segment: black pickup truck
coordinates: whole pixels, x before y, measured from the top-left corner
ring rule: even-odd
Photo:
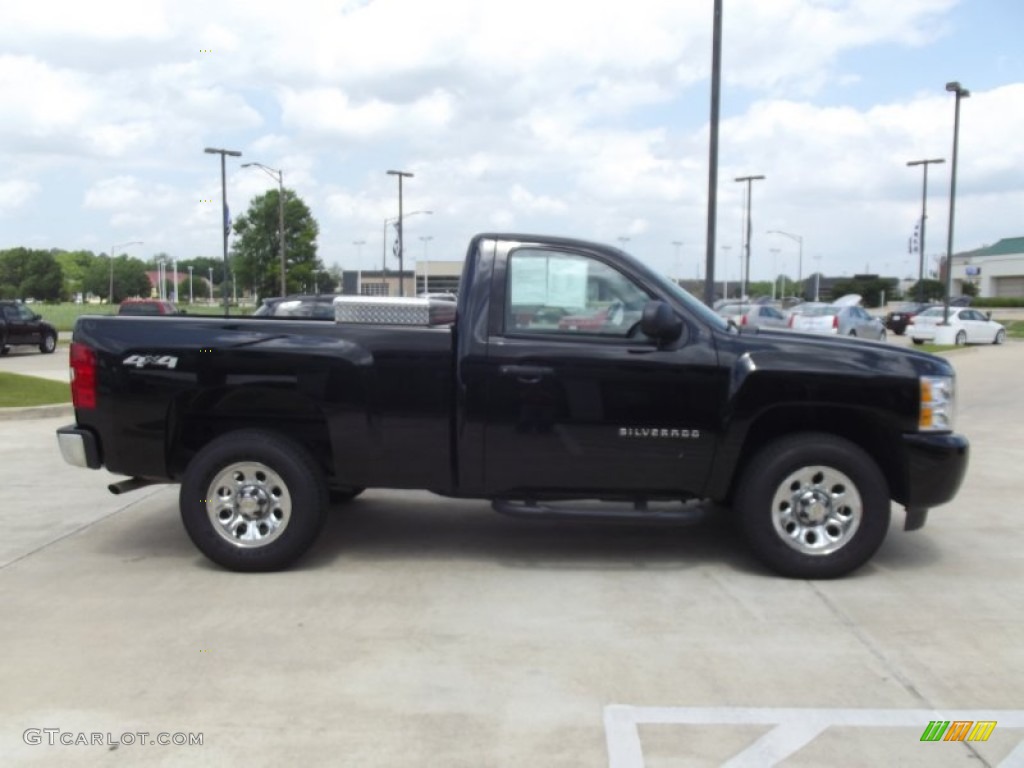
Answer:
[[[954,371],[939,357],[871,342],[739,329],[633,257],[612,247],[572,239],[482,233],[469,246],[457,303],[426,299],[338,298],[336,322],[262,318],[192,318],[81,317],[76,324],[70,353],[76,424],[58,430],[58,442],[68,463],[130,476],[110,487],[115,493],[155,482],[180,482],[180,511],[188,534],[206,557],[230,569],[253,571],[286,568],[314,542],[330,503],[355,498],[365,487],[423,489],[451,497],[490,499],[495,510],[516,515],[666,520],[693,514],[695,508],[730,511],[756,556],[778,573],[801,578],[835,578],[860,566],[876,552],[889,529],[891,501],[905,506],[908,531],[923,526],[929,508],[952,500],[967,469],[968,440],[953,432]]]

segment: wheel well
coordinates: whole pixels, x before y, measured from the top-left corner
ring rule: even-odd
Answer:
[[[167,432],[169,442],[167,454],[171,477],[180,478],[191,460],[205,445],[224,434],[243,429],[264,429],[282,434],[301,444],[318,463],[325,476],[330,478],[334,469],[333,455],[326,418],[316,403],[305,396],[291,390],[262,387],[245,387],[226,390],[197,392],[179,397],[171,408]]]
[[[853,409],[786,408],[773,409],[756,420],[747,433],[729,485],[729,500],[735,491],[735,485],[752,459],[763,447],[780,438],[800,432],[822,432],[842,437],[857,445],[873,458],[888,483],[890,497],[897,500],[906,497],[906,481],[899,469],[903,464],[900,439],[898,434],[864,411]]]

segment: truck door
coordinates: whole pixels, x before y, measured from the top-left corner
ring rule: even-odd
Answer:
[[[638,280],[624,273],[605,254],[567,247],[499,245],[509,252],[496,258],[484,378],[486,396],[484,475],[488,493],[512,497],[542,493],[605,492],[617,494],[698,493],[703,489],[713,452],[718,411],[714,346],[695,329],[685,325],[683,338],[663,350],[639,331],[640,314],[653,293]]]
[[[15,305],[4,305],[2,309],[7,328],[7,344],[26,344],[32,342],[28,318],[33,314],[21,304]]]

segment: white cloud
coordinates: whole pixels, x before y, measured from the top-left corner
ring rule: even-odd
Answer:
[[[396,213],[395,185],[383,170],[400,166],[417,174],[405,187],[405,210],[432,209],[435,215],[416,219],[418,231],[431,235],[430,254],[461,256],[467,237],[478,229],[515,227],[609,240],[628,235],[630,249],[664,266],[674,261],[673,240],[685,241],[681,260],[692,266],[705,230],[711,3],[641,0],[622,6],[527,0],[388,0],[304,3],[299,7],[261,0],[70,4],[40,0],[32,5],[7,3],[0,15],[0,89],[5,95],[5,119],[0,124],[0,162],[21,187],[0,186],[0,207],[50,208],[54,177],[84,204],[60,218],[69,241],[110,240],[104,226],[131,228],[155,250],[219,253],[219,162],[201,152],[204,146],[227,146],[245,153],[228,161],[228,199],[236,215],[275,181],[239,164],[256,161],[281,170],[320,220],[332,253],[364,238],[366,255],[380,250],[382,219]],[[753,172],[769,177],[755,187],[754,216],[757,233],[773,227],[806,235],[808,262],[817,248],[837,260],[890,250],[896,260],[919,208],[919,176],[905,160],[949,154],[952,102],[915,55],[940,50],[969,6],[949,0],[732,0],[726,4],[719,216],[720,243],[737,245],[743,190],[731,178]],[[1020,74],[993,50],[999,69],[964,103],[958,240],[995,239],[1018,221],[1023,147],[1016,135],[1024,102]],[[948,166],[933,171],[933,231],[943,227]],[[29,216],[5,219],[8,246],[52,235],[31,230]],[[890,56],[883,82],[864,52]],[[890,84],[916,68],[920,77]],[[754,255],[769,242],[758,234]]]
[[[0,181],[0,213],[9,210],[20,208],[38,194],[40,187],[37,183],[23,180]]]

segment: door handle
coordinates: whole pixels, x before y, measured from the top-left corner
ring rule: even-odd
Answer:
[[[524,383],[538,383],[543,377],[554,375],[554,369],[547,366],[521,365],[502,365],[499,370],[501,375],[506,376],[514,376]]]

